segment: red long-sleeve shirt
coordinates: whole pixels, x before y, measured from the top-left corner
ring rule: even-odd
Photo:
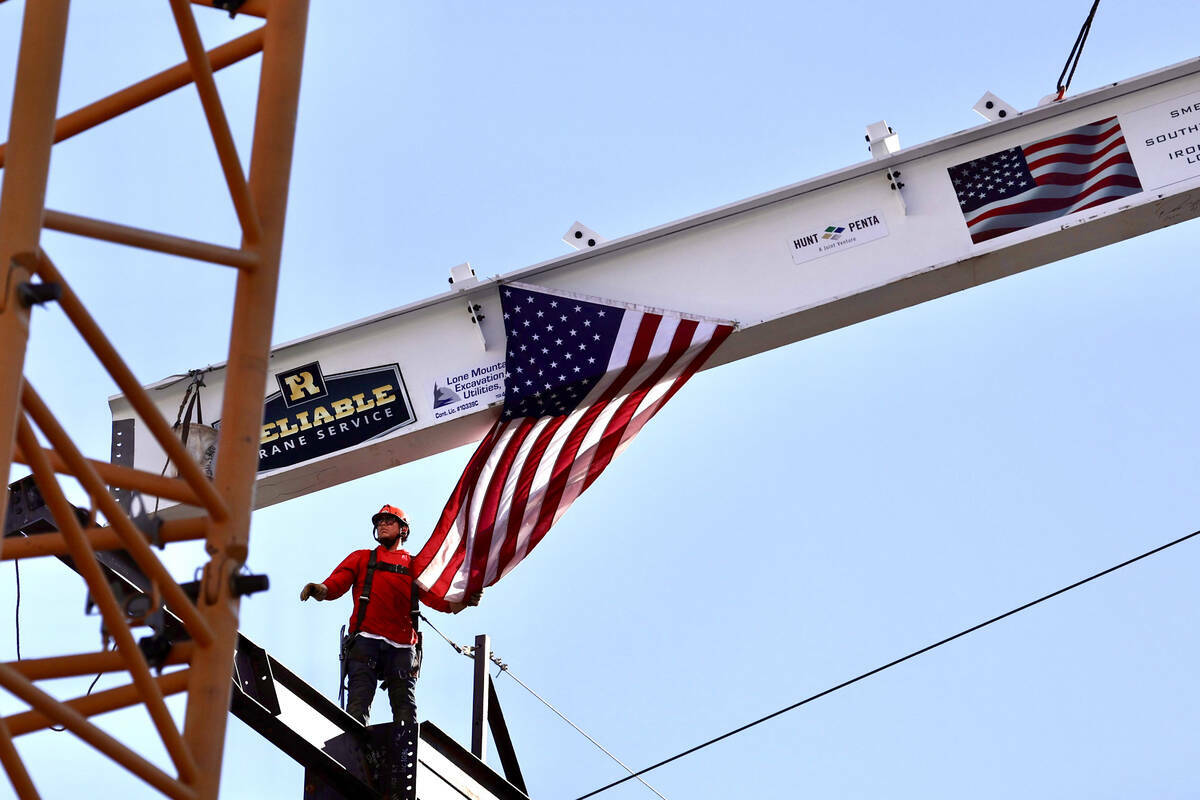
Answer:
[[[417,640],[411,621],[411,594],[413,586],[412,576],[377,569],[374,573],[370,597],[360,631],[382,636],[398,644],[415,644]],[[350,630],[354,630],[371,550],[358,550],[346,557],[323,582],[328,590],[326,600],[336,599],[353,587],[354,606],[350,619]],[[376,549],[378,563],[394,564],[405,567],[411,567],[411,555],[403,550],[391,551],[379,545]],[[439,611],[449,611],[449,605],[418,588],[418,600]]]

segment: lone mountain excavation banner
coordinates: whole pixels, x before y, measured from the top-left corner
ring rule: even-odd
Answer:
[[[259,472],[283,468],[352,447],[383,436],[414,422],[415,418],[398,364],[393,364],[328,375],[323,375],[319,362],[312,362],[274,375],[281,390],[266,398],[260,444]]]

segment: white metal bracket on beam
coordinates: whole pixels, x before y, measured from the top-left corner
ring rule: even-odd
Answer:
[[[450,268],[450,274],[449,283],[455,286],[460,292],[477,285],[479,281],[472,266],[468,261]],[[481,313],[481,305],[468,299],[466,304],[469,317],[479,337],[482,346],[485,351],[489,348],[481,323],[485,316]]]
[[[565,243],[578,250],[589,250],[602,244],[608,240],[577,220],[569,228],[562,238]]]
[[[894,168],[890,168],[885,171],[885,179],[889,184],[891,190],[898,202],[902,214],[907,215],[907,205],[903,195],[903,189],[905,185],[901,180],[901,170]]]
[[[973,107],[974,111],[990,122],[998,121],[1015,116],[1019,113],[1014,107],[1004,101],[992,92],[987,91]]]
[[[866,139],[873,159],[880,160],[888,157],[900,150],[898,134],[884,120],[866,126]],[[907,216],[907,204],[903,195],[904,183],[900,181],[900,171],[893,168],[885,170],[884,179],[888,182],[893,195],[896,199],[901,213]]]
[[[488,350],[488,345],[483,328],[482,323],[486,316],[481,313],[482,308],[480,304],[467,300],[467,310],[471,320],[479,336],[480,341],[484,350]]]

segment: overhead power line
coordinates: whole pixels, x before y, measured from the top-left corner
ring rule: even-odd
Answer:
[[[914,658],[1088,583],[1200,535],[1200,530],[1197,530],[1048,594],[910,653],[739,727],[704,742],[613,782],[580,796],[575,800],[584,800],[598,794],[758,725]]]
[[[489,654],[489,658],[498,668],[501,673],[506,674],[602,752],[629,773],[631,778],[636,778],[647,789],[663,800],[668,800],[665,796],[645,780],[633,774],[633,770],[586,732],[516,676],[511,670],[509,666],[493,654]],[[475,655],[475,648],[457,644],[438,629],[425,615],[421,613],[420,617],[444,640],[456,651],[463,655],[473,659]]]

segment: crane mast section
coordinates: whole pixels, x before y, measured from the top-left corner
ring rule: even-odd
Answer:
[[[498,285],[515,280],[602,298],[737,321],[738,329],[707,366],[720,365],[1193,218],[1200,213],[1200,58],[890,154],[872,141],[873,160],[492,279],[461,278],[450,292],[272,348],[255,505],[260,508],[476,441],[498,415],[504,380],[504,332]],[[132,466],[158,471],[166,458],[139,422],[134,424]],[[148,387],[161,409],[173,419],[189,383],[176,377]],[[204,413],[219,418],[225,366],[217,364],[205,373]],[[115,430],[135,417],[125,398],[110,398]],[[1032,188],[1009,186],[1005,169]]]

